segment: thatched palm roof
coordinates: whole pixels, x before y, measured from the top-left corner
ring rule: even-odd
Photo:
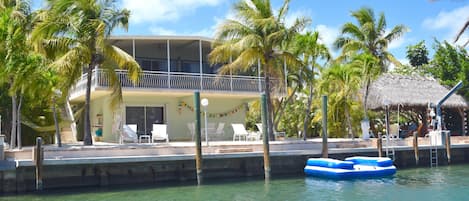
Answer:
[[[435,104],[450,91],[446,88],[438,83],[438,81],[432,78],[413,75],[411,76],[392,74],[384,74],[371,84],[368,99],[368,108],[373,109],[384,108],[386,101],[392,108],[400,104],[407,107],[427,107],[428,103],[433,103]],[[443,107],[458,108],[468,108],[469,106],[462,96],[454,94],[443,104]]]

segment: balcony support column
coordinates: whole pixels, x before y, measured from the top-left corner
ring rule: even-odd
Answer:
[[[200,70],[199,70],[200,72],[200,89],[203,90],[203,73],[202,58],[202,42],[203,41],[199,40],[199,62],[200,68],[199,66]]]
[[[232,93],[233,91],[233,80],[232,71],[230,68],[230,87]],[[230,65],[233,61],[232,56],[230,56]]]
[[[284,67],[283,65],[284,69],[284,80],[285,78],[284,83],[285,81],[284,85],[285,84],[284,88],[285,86],[285,94],[288,90],[287,91],[288,87],[287,89],[288,86],[287,77],[287,72],[288,74],[287,69],[287,63],[285,57],[284,59]]]
[[[261,76],[261,63],[259,58],[258,60],[258,84],[259,92],[262,92],[262,85],[261,81],[262,83]]]
[[[132,39],[132,55],[135,60],[136,57],[136,53],[135,55],[136,51],[135,44],[135,39]]]
[[[170,67],[170,42],[168,38],[167,43],[167,82],[168,88],[171,88],[170,79],[170,70],[171,72]]]

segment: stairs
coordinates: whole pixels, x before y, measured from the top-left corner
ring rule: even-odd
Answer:
[[[60,134],[62,143],[76,143],[76,139],[73,134],[72,129],[69,127],[62,127],[60,130]]]

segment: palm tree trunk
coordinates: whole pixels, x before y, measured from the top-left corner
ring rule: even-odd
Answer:
[[[265,87],[265,91],[267,102],[267,123],[268,133],[270,140],[275,141],[275,138],[273,130],[272,111],[271,93],[270,86],[270,80],[268,71],[269,67],[269,63],[267,59],[266,65],[264,65],[264,69]]]
[[[16,143],[17,125],[17,100],[16,93],[14,93],[11,98],[12,98],[12,125],[11,129],[10,144],[10,149],[12,149],[16,147]]]
[[[368,79],[367,79],[365,87],[364,100],[364,119],[367,120],[368,120],[367,111],[368,107],[367,106],[367,102],[369,93],[370,81],[372,80]]]
[[[277,128],[278,128],[278,125],[284,113],[286,106],[290,103],[294,96],[298,88],[297,85],[293,90],[291,95],[289,95],[283,105],[283,107],[279,107],[278,111],[277,112],[275,118],[276,116],[274,123],[274,127]]]
[[[18,149],[22,149],[22,139],[21,141],[22,134],[21,129],[22,125],[21,120],[21,110],[23,99],[23,95],[20,95],[19,104],[18,102],[17,117],[17,141]]]
[[[304,120],[303,129],[303,140],[306,141],[307,137],[308,122],[310,121],[310,115],[312,102],[314,89],[312,84],[310,84],[309,88],[310,95],[309,93],[308,101],[307,105],[306,112]]]
[[[354,135],[352,126],[351,121],[351,117],[348,104],[346,102],[344,110],[348,129],[348,134],[350,138],[354,139]]]
[[[87,85],[85,97],[85,111],[84,130],[84,145],[91,145],[93,144],[92,140],[91,131],[90,110],[90,96],[92,77],[92,71],[94,66],[94,62],[91,62],[88,67],[87,70],[88,70],[87,75]]]
[[[57,114],[56,101],[56,97],[54,97],[53,100],[52,111],[53,109],[53,115],[55,127],[56,133],[55,131],[56,138],[56,142],[59,148],[60,147],[62,146],[60,132],[59,124]]]
[[[299,75],[298,83],[296,87],[293,90],[291,95],[289,96],[288,97],[286,102],[285,100],[285,103],[283,107],[279,107],[274,123],[274,127],[278,129],[278,125],[282,116],[283,116],[286,106],[291,102],[297,91],[300,85],[303,81],[303,74],[302,70],[300,70]]]

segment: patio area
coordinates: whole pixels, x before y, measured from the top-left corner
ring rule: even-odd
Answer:
[[[45,159],[58,161],[68,159],[85,159],[96,158],[100,159],[111,158],[127,158],[142,159],[146,157],[172,157],[193,158],[195,153],[195,142],[181,142],[139,143],[131,143],[121,144],[101,142],[97,142],[92,146],[84,146],[80,143],[70,144],[66,144],[62,147],[58,147],[54,145],[48,145],[44,146]],[[247,157],[250,154],[262,154],[263,150],[263,145],[261,140],[255,141],[210,141],[208,147],[203,141],[202,146],[202,152],[204,156],[216,156],[229,157],[230,154],[246,154]],[[270,142],[270,150],[272,155],[279,154],[317,154],[321,153],[322,140],[320,138],[310,139],[306,141],[300,139],[290,138]],[[376,139],[365,140],[357,139],[332,138],[328,140],[328,145],[330,152],[344,152],[377,151],[376,144]],[[12,160],[19,160],[32,161],[32,147],[25,147],[21,150],[5,150],[5,158]],[[398,139],[389,145],[393,146],[397,149],[412,149],[412,138]],[[464,146],[469,145],[469,136],[451,136],[451,142],[452,146]],[[419,138],[419,147],[424,149],[430,145],[430,138]],[[385,140],[382,145],[385,146]]]

